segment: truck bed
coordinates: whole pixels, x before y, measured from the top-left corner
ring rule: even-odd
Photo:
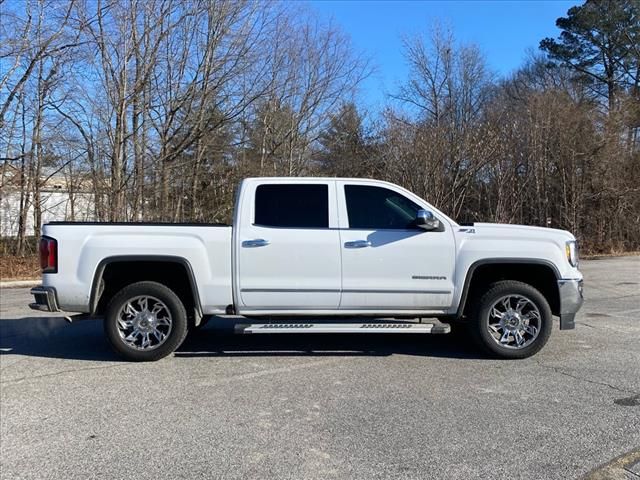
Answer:
[[[97,221],[93,222],[85,221],[78,222],[72,221],[53,221],[46,224],[51,225],[80,226],[176,226],[199,227],[229,227],[232,225],[220,223],[209,223],[187,222],[178,223],[172,222],[126,222],[103,222]]]
[[[43,285],[57,287],[61,310],[75,312],[89,312],[91,291],[97,271],[105,266],[105,262],[144,258],[150,256],[180,259],[187,263],[195,278],[203,313],[208,314],[224,313],[227,306],[232,303],[231,277],[232,227],[218,224],[184,224],[145,222],[53,222],[43,225],[43,235],[57,239],[59,272],[43,275]]]

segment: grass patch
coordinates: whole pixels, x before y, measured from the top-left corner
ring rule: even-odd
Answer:
[[[26,256],[2,255],[0,258],[0,280],[4,281],[13,280],[25,280],[40,279],[41,273],[39,262],[39,258],[35,255]]]

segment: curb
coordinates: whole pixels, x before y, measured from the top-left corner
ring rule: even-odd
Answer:
[[[41,280],[37,279],[30,280],[26,280],[4,281],[0,281],[0,288],[18,288],[33,287],[41,285]]]
[[[627,252],[612,254],[587,254],[581,255],[580,260],[596,260],[613,259],[620,258],[635,257],[640,256],[640,252],[635,251],[633,252]]]
[[[583,479],[586,480],[625,480],[632,478],[640,477],[640,447],[617,457],[605,464],[598,467],[587,474]]]

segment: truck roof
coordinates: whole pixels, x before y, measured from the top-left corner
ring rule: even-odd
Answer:
[[[389,183],[389,182],[372,178],[341,177],[321,177],[313,176],[283,177],[274,176],[272,177],[248,177],[243,180],[260,181],[272,180],[292,182],[303,180],[336,181],[366,181],[382,183]]]

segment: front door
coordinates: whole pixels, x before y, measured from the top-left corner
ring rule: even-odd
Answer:
[[[340,308],[346,310],[443,310],[451,306],[453,291],[453,276],[455,260],[455,243],[449,223],[442,220],[443,231],[426,231],[414,225],[417,211],[421,209],[429,209],[429,205],[420,205],[399,191],[386,187],[338,181],[338,193],[347,212],[341,211],[341,226],[340,235],[342,262],[342,296]]]
[[[279,183],[272,181],[252,185],[254,190],[246,192],[245,202],[253,202],[249,205],[243,203],[241,211],[253,213],[242,216],[236,252],[238,263],[239,297],[244,310],[316,310],[337,309],[339,304],[341,276],[340,241],[338,228],[329,228],[335,220],[336,203],[335,182],[301,180],[301,183]]]

